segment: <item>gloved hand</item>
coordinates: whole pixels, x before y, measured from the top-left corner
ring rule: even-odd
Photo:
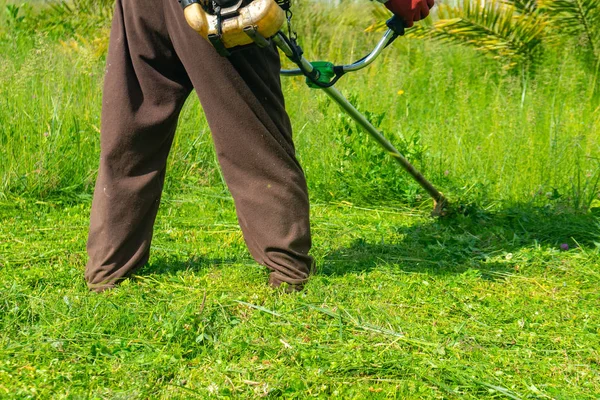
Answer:
[[[404,21],[406,28],[413,26],[414,22],[426,18],[429,14],[430,10],[434,5],[434,0],[389,0],[384,3],[389,10]]]

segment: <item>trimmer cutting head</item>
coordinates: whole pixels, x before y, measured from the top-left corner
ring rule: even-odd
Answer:
[[[438,200],[434,199],[434,208],[430,215],[433,217],[445,217],[449,215],[450,213],[449,204],[445,197],[444,199]]]

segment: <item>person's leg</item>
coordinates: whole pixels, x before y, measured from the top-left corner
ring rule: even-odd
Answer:
[[[218,55],[211,45],[188,26],[176,0],[165,0],[167,7],[167,24],[176,52],[184,65],[197,92],[211,129],[223,175],[235,202],[238,218],[246,243],[253,257],[271,270],[270,283],[275,287],[284,282],[300,289],[308,278],[313,262],[308,253],[311,247],[308,194],[304,174],[295,156],[290,123],[285,107],[279,75],[280,67],[279,54],[275,48],[260,49],[255,46],[236,52],[228,58]]]
[[[189,78],[174,51],[166,29],[162,0],[128,1],[117,0],[111,34],[103,94],[100,167],[93,200],[87,249],[89,258],[85,274],[90,289],[100,291],[112,287],[147,262],[154,223],[160,200],[165,173],[165,166],[181,108],[192,88]]]

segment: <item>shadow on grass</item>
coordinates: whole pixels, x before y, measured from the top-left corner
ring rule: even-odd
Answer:
[[[142,276],[148,276],[158,274],[168,274],[172,275],[186,271],[197,273],[216,268],[226,264],[241,263],[251,262],[250,258],[239,257],[217,258],[204,258],[197,255],[186,260],[178,259],[174,257],[153,257],[153,261],[137,271],[135,275]]]
[[[336,275],[366,271],[389,264],[406,272],[426,272],[432,274],[454,274],[477,269],[484,271],[483,275],[495,279],[515,270],[515,265],[508,262],[498,262],[490,259],[504,255],[505,260],[510,261],[511,254],[525,248],[534,248],[540,246],[558,251],[580,247],[584,248],[596,246],[594,242],[600,242],[600,218],[591,214],[556,208],[535,208],[528,206],[519,205],[495,212],[490,212],[474,208],[467,209],[445,218],[411,226],[394,228],[395,237],[402,236],[399,242],[387,242],[385,235],[379,242],[371,242],[358,238],[350,246],[336,250],[325,257],[319,269],[319,274]]]
[[[569,249],[595,247],[595,243],[600,242],[600,219],[596,216],[565,209],[551,208],[536,208],[519,205],[502,210],[493,212],[472,208],[442,219],[428,221],[418,224],[393,228],[389,235],[384,235],[376,242],[358,238],[348,246],[334,250],[318,261],[318,274],[333,276],[364,272],[387,265],[405,272],[425,272],[431,274],[460,274],[470,270],[481,270],[483,278],[496,279],[506,274],[515,272],[515,263],[505,262],[507,256],[524,248],[534,249],[539,246],[561,252],[561,245],[568,245]],[[245,252],[235,256],[219,258],[205,258],[196,256],[186,259],[179,258],[175,255],[166,257],[153,257],[153,261],[135,274],[146,276],[157,274],[174,275],[183,271],[202,272],[227,264],[240,263],[254,263]],[[401,236],[402,240],[395,242],[390,239]],[[497,256],[504,256],[501,263]]]

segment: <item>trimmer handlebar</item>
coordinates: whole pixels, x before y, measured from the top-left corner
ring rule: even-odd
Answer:
[[[370,65],[383,51],[387,47],[399,36],[404,35],[404,23],[397,17],[395,16],[386,22],[388,29],[375,47],[373,51],[361,59],[351,64],[343,65],[337,67],[345,73],[348,72],[354,72],[362,69]],[[281,70],[281,75],[286,76],[298,76],[305,75],[301,69],[292,69],[290,70]]]

